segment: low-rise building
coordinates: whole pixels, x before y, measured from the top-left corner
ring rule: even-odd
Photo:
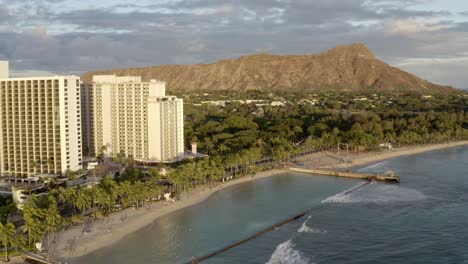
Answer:
[[[34,194],[35,195],[42,195],[46,194],[47,189],[44,184],[32,185],[28,184],[25,184],[21,185],[15,185],[11,187],[12,193],[12,197],[18,209],[22,210],[24,207],[24,205],[30,196]]]

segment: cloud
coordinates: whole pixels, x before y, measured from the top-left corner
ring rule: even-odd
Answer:
[[[10,21],[12,18],[12,17],[9,12],[9,10],[2,6],[0,6],[0,23],[2,23]]]
[[[463,55],[455,57],[437,58],[407,58],[396,64],[396,66],[400,67],[404,67],[416,65],[420,66],[425,65],[441,65],[443,64],[457,66],[464,65],[468,65],[468,54],[463,54]]]
[[[422,32],[433,32],[454,27],[450,24],[444,24],[436,23],[429,21],[418,20],[412,19],[402,19],[400,20],[389,21],[385,25],[385,29],[387,33],[394,34],[402,34],[409,35]]]
[[[420,76],[430,76],[432,81],[439,84],[450,85],[461,88],[468,88],[466,80],[466,70],[468,67],[468,53],[459,57],[437,58],[411,58],[405,59],[396,65],[404,70]]]
[[[77,73],[89,70],[176,63],[180,64],[212,62],[216,60],[260,52],[288,54],[316,53],[340,44],[364,42],[381,58],[393,65],[400,65],[406,69],[421,69],[421,60],[433,58],[451,58],[468,51],[466,45],[468,38],[468,22],[454,20],[450,10],[415,9],[425,1],[413,0],[266,0],[209,0],[133,1],[121,0],[105,5],[106,1],[98,3],[90,0],[74,1],[48,0],[0,0],[0,26],[0,46],[0,57],[10,59],[12,68],[19,70],[38,70],[68,73]],[[451,83],[462,83],[468,81],[467,77],[461,76]],[[418,70],[426,78],[433,80],[428,71]],[[97,3],[101,7],[93,8]]]

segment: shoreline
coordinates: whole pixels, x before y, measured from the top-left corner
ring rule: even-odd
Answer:
[[[197,204],[207,199],[213,194],[224,189],[243,183],[265,178],[284,173],[291,172],[286,169],[275,169],[257,173],[255,176],[246,176],[218,184],[210,187],[206,186],[197,188],[181,194],[181,199],[174,202],[161,202],[153,203],[149,208],[145,207],[137,209],[133,208],[129,208],[112,214],[107,218],[98,219],[90,223],[88,227],[91,231],[88,233],[83,233],[83,225],[73,227],[65,231],[60,233],[55,245],[54,256],[60,260],[72,263],[81,257],[92,253],[103,248],[109,247],[116,243],[125,237],[149,225],[157,219],[177,211]],[[348,157],[352,160],[352,164],[344,163],[341,159],[345,156],[341,156],[328,152],[317,152],[297,159],[304,161],[306,168],[351,169],[356,169],[368,166],[385,160],[402,156],[413,155],[426,152],[460,146],[468,145],[468,141],[461,141],[449,143],[425,145],[406,147],[396,149],[352,155]]]
[[[93,221],[90,234],[83,234],[83,225],[73,227],[62,233],[56,244],[55,253],[55,257],[61,260],[67,259],[65,261],[72,264],[74,259],[84,256],[100,249],[108,247],[129,235],[149,225],[157,219],[182,209],[190,207],[202,202],[207,199],[213,194],[224,189],[240,184],[289,172],[287,169],[273,169],[255,174],[255,176],[246,176],[222,183],[209,187],[199,187],[182,194],[181,199],[173,202],[159,202],[152,204],[151,208],[144,207],[138,209],[132,208],[128,208],[110,215],[109,219],[105,218]]]
[[[455,142],[434,144],[405,147],[398,148],[390,150],[385,150],[377,152],[371,152],[359,155],[357,155],[357,158],[352,160],[352,162],[350,165],[346,164],[339,164],[334,167],[329,168],[332,169],[345,169],[357,170],[386,160],[398,157],[414,155],[428,152],[450,148],[463,146],[468,145],[468,141],[459,141]]]

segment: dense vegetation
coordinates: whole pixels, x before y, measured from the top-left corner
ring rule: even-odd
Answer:
[[[13,201],[11,197],[4,197],[0,196],[0,222],[2,223],[6,223],[9,216],[15,212],[16,212],[16,206]]]
[[[376,149],[380,143],[391,143],[398,146],[415,144],[432,143],[468,139],[468,97],[461,94],[424,98],[418,95],[403,95],[398,97],[382,94],[350,94],[329,93],[320,95],[312,94],[277,94],[256,92],[254,99],[262,98],[267,104],[231,102],[222,107],[207,103],[201,104],[205,97],[225,100],[236,98],[243,100],[249,99],[248,93],[238,93],[229,95],[208,93],[196,96],[186,96],[185,114],[186,118],[185,126],[187,139],[197,141],[201,151],[213,156],[219,156],[225,160],[231,155],[253,148],[260,148],[263,156],[281,157],[300,150],[300,147],[310,147],[318,149],[326,149],[335,148],[338,143],[348,143],[353,151],[362,151]],[[270,106],[269,101],[282,101],[283,106]]]

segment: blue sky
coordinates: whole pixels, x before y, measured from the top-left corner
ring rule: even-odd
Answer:
[[[168,0],[164,1],[94,0],[0,0],[0,59],[8,59],[14,71],[42,71],[77,74],[90,70],[165,64],[209,63],[217,60],[261,52],[277,54],[307,54],[320,52],[337,45],[364,42],[377,56],[391,65],[396,66],[434,82],[468,89],[468,4],[466,0],[235,0]]]

